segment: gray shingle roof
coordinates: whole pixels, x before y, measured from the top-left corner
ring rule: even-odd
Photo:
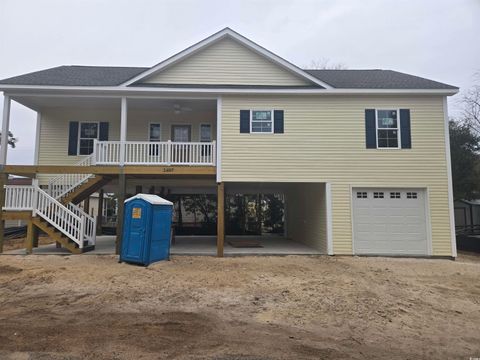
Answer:
[[[53,68],[34,72],[6,79],[0,81],[0,84],[19,85],[34,85],[57,86],[117,86],[134,77],[149,68],[139,67],[114,67],[92,66],[60,66]]]
[[[114,67],[92,66],[61,66],[1,80],[0,84],[17,85],[62,86],[117,86],[149,69],[145,67]],[[456,87],[438,82],[390,70],[304,70],[308,73],[335,88],[354,89],[457,89]],[[182,87],[182,85],[166,84],[170,87]],[[203,87],[196,83],[195,87]],[[216,87],[206,85],[204,87]],[[134,86],[141,86],[139,83]],[[312,84],[313,88],[317,86]]]
[[[329,70],[304,70],[308,73],[325,82],[335,88],[356,89],[457,89],[456,87],[424,78],[390,70],[373,69],[371,70]]]

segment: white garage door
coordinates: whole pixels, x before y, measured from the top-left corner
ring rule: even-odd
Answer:
[[[425,191],[421,189],[391,189],[353,188],[353,216],[354,248],[355,254],[402,255],[428,255],[427,227],[425,203]]]

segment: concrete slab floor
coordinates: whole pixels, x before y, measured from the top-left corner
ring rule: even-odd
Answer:
[[[227,236],[225,241],[224,250],[225,256],[254,255],[317,255],[322,253],[317,250],[301,243],[290,240],[281,236],[265,235],[267,236]],[[176,236],[175,241],[171,248],[171,255],[195,255],[216,256],[216,236]],[[82,255],[108,255],[115,254],[115,236],[98,236],[95,250],[88,252]],[[70,255],[69,251],[63,248],[57,249],[54,244],[37,247],[33,249],[33,254],[40,255]],[[259,241],[262,247],[248,248],[235,248],[228,244],[228,240],[234,240],[237,239],[248,239]],[[26,254],[25,249],[20,249],[3,252],[7,255],[22,255]]]

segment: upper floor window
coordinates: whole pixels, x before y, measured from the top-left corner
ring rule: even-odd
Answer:
[[[250,133],[273,133],[273,110],[251,110],[250,123]]]
[[[212,141],[211,124],[201,124],[200,127],[200,142],[210,142]]]
[[[377,148],[399,148],[399,127],[398,110],[376,110],[377,140]]]
[[[161,139],[161,131],[160,124],[158,123],[150,123],[149,128],[149,141],[152,142],[159,142]]]
[[[99,133],[99,124],[96,122],[81,122],[79,128],[78,155],[88,155],[92,153],[94,148],[94,139],[98,139]]]

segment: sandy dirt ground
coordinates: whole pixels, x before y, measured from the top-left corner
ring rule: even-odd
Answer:
[[[153,264],[147,268],[118,263],[116,257],[87,255],[67,256],[4,256],[0,257],[0,359],[216,359],[220,360],[287,359],[466,359],[480,356],[480,257],[461,255],[457,261],[443,260],[307,256],[218,258],[210,257],[175,257],[170,261]]]

